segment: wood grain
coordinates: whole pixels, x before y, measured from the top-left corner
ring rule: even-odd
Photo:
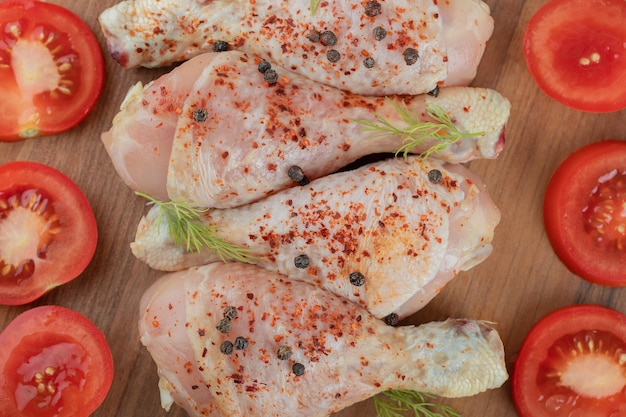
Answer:
[[[537,87],[527,71],[522,52],[523,32],[529,18],[545,1],[541,0],[487,0],[496,22],[495,33],[489,44],[474,85],[497,89],[512,102],[512,113],[507,129],[507,146],[498,160],[471,162],[470,167],[483,178],[503,215],[494,240],[495,251],[487,261],[455,279],[423,310],[405,322],[414,324],[451,317],[467,317],[494,321],[504,341],[508,364],[513,362],[525,334],[535,321],[555,308],[575,303],[594,303],[612,307],[626,314],[626,290],[594,286],[573,275],[560,263],[552,251],[543,229],[541,205],[547,181],[559,162],[572,151],[583,145],[606,138],[626,139],[626,111],[607,114],[591,114],[571,110],[547,98]],[[0,143],[0,163],[16,160],[30,160],[45,163],[63,171],[84,190],[93,207],[99,226],[98,248],[94,259],[81,277],[29,305],[16,307],[0,306],[0,330],[20,313],[37,305],[56,304],[74,309],[86,315],[106,334],[114,356],[116,373],[110,394],[93,416],[184,417],[185,413],[175,406],[168,414],[160,408],[156,369],[147,352],[139,343],[137,331],[138,301],[143,292],[160,274],[134,258],[129,249],[137,223],[146,207],[118,178],[100,140],[100,133],[108,129],[128,88],[138,81],[149,82],[167,70],[123,70],[105,54],[107,75],[105,88],[96,108],[80,126],[61,135],[12,143]],[[507,382],[502,388],[469,398],[442,401],[454,407],[465,417],[512,417],[517,415],[510,398],[510,387]],[[104,52],[105,42],[97,22],[97,15],[118,0],[54,0],[81,16],[94,30]],[[369,400],[336,414],[341,417],[374,416],[373,406]]]

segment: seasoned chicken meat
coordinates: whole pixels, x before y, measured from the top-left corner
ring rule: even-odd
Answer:
[[[253,53],[319,82],[352,92],[366,95],[417,94],[428,92],[440,85],[465,85],[473,79],[487,43],[493,31],[493,23],[488,6],[480,0],[388,0],[383,2],[346,0],[321,1],[313,11],[310,0],[126,0],[104,11],[99,19],[111,55],[124,67],[147,66],[161,66],[188,59],[199,54],[216,50],[233,49]]]
[[[411,157],[389,159],[318,179],[307,185],[289,188],[255,203],[229,209],[214,209],[204,212],[205,225],[217,228],[217,236],[230,243],[248,248],[254,256],[251,261],[264,268],[284,274],[291,278],[310,282],[365,307],[375,316],[381,318],[393,314],[404,317],[418,310],[434,297],[443,286],[461,271],[467,270],[486,259],[492,250],[491,242],[500,214],[479,178],[462,166]],[[220,260],[220,254],[208,249],[194,252],[175,245],[170,238],[166,223],[160,220],[159,207],[155,205],[141,221],[131,247],[134,254],[155,269],[175,271]]]
[[[510,113],[510,103],[495,91],[481,88],[459,87],[442,88],[438,96],[424,95],[386,98],[356,95],[323,85],[274,65],[279,81],[274,85],[267,85],[258,69],[259,59],[240,52],[223,52],[200,55],[144,87],[137,85],[130,90],[119,114],[115,117],[112,128],[101,137],[119,175],[132,188],[162,200],[188,200],[205,207],[227,208],[246,204],[293,185],[287,174],[293,165],[302,168],[310,180],[336,171],[359,158],[373,153],[396,152],[403,146],[402,134],[369,132],[357,120],[380,124],[379,116],[400,130],[408,126],[397,106],[404,106],[419,119],[432,122],[425,109],[434,105],[444,110],[461,134],[477,134],[463,137],[431,156],[450,162],[464,162],[477,158],[495,158],[504,146],[504,129]],[[437,142],[427,135],[424,141],[412,150],[416,153],[424,152]]]
[[[286,416],[323,417],[389,389],[408,389],[448,397],[468,396],[501,386],[507,379],[503,347],[497,332],[486,323],[467,319],[453,319],[414,326],[392,327],[375,318],[358,306],[310,284],[291,280],[281,275],[250,265],[235,263],[216,263],[167,275],[155,283],[142,297],[139,324],[141,339],[158,367],[163,407],[168,408],[175,402],[186,410],[190,416],[259,417]]]

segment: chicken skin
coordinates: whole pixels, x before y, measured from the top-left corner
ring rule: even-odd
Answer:
[[[479,178],[461,165],[444,164],[438,161],[410,157],[389,159],[318,179],[307,185],[289,188],[255,203],[230,209],[214,209],[204,212],[202,219],[205,225],[217,229],[215,234],[224,241],[249,249],[252,255],[250,261],[266,269],[315,284],[362,306],[379,319],[395,313],[399,317],[407,316],[422,308],[439,292],[441,288],[461,271],[467,270],[486,259],[490,255],[494,230],[500,219],[500,213]],[[159,208],[155,205],[141,221],[131,248],[136,256],[155,269],[174,271],[221,260],[222,254],[207,248],[195,253],[175,244],[170,237],[167,223],[162,221]]]
[[[383,98],[357,95],[322,85],[285,69],[272,65],[278,76],[277,84],[267,85],[258,69],[260,59],[235,51],[200,55],[146,86],[137,85],[131,89],[110,130],[102,135],[102,139],[118,174],[132,188],[162,200],[187,200],[204,207],[225,208],[246,204],[293,185],[286,174],[290,167],[299,165],[313,179],[329,174],[366,155],[377,153],[395,153],[403,146],[404,134],[369,132],[360,121],[381,125],[380,117],[399,130],[410,126],[398,107],[406,106],[407,111],[425,122],[432,122],[425,108],[436,106],[444,111],[462,136],[431,156],[456,164],[478,158],[496,158],[504,146],[504,132],[510,109],[509,101],[492,89],[464,87],[441,88],[437,97],[426,95]],[[421,153],[440,143],[434,137],[427,135],[410,152]]]
[[[503,347],[497,332],[485,322],[463,319],[451,319],[414,326],[392,327],[375,318],[358,306],[308,283],[295,281],[252,265],[237,263],[216,263],[167,275],[155,283],[142,297],[139,324],[141,339],[158,367],[163,407],[168,408],[175,402],[192,416],[229,417],[280,417],[287,416],[324,417],[388,389],[406,389],[447,397],[469,396],[501,386],[507,379]]]
[[[124,67],[161,66],[188,59],[207,51],[234,49],[255,54],[318,82],[363,95],[420,94],[433,90],[439,85],[465,85],[473,79],[487,42],[493,31],[493,23],[488,6],[480,0],[396,0],[363,2],[352,0],[313,2],[306,0],[126,0],[104,11],[99,19],[111,55]]]

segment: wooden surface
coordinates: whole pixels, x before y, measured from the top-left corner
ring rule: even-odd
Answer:
[[[626,313],[626,289],[614,289],[591,285],[568,272],[553,254],[542,225],[542,199],[546,184],[552,172],[565,156],[582,145],[606,138],[626,139],[626,111],[609,114],[590,114],[571,110],[547,98],[536,86],[526,70],[521,44],[524,29],[529,18],[545,0],[487,0],[495,20],[495,32],[487,48],[475,85],[497,89],[512,102],[512,113],[507,129],[507,145],[498,160],[471,162],[470,167],[483,178],[502,213],[502,220],[496,231],[493,255],[482,264],[452,281],[435,300],[408,322],[415,323],[452,317],[467,317],[494,321],[504,343],[509,365],[513,360],[527,330],[539,318],[555,308],[575,303],[595,303],[605,305]],[[63,171],[84,190],[93,207],[99,226],[98,248],[94,259],[81,277],[29,305],[18,307],[0,306],[0,329],[20,313],[36,305],[55,304],[72,308],[88,316],[107,336],[115,361],[115,377],[109,396],[93,416],[148,417],[182,417],[186,414],[175,406],[169,414],[160,408],[156,369],[147,352],[139,343],[137,331],[138,301],[143,292],[161,273],[150,269],[131,255],[129,247],[145,205],[118,178],[100,141],[101,132],[108,129],[128,88],[139,80],[146,82],[161,75],[165,70],[123,70],[105,54],[107,77],[104,91],[95,110],[79,127],[60,135],[14,143],[0,143],[0,164],[17,159],[43,162]],[[443,401],[455,407],[464,417],[512,417],[517,415],[510,399],[510,387],[508,383],[501,388],[470,398]],[[78,14],[91,26],[105,51],[105,43],[96,19],[100,12],[118,0],[53,0]],[[375,416],[370,401],[353,406],[337,415],[342,417]]]

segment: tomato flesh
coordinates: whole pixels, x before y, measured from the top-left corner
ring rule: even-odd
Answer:
[[[69,10],[54,4],[32,0],[7,0],[0,3],[0,140],[9,141],[62,132],[74,126],[84,119],[94,106],[102,89],[104,77],[104,62],[97,40],[87,25]]]
[[[89,366],[89,355],[84,348],[67,337],[60,337],[51,333],[41,333],[33,336],[25,336],[21,344],[19,353],[12,354],[7,362],[6,372],[15,376],[14,386],[11,387],[15,397],[17,408],[27,415],[55,416],[60,409],[67,408],[65,404],[67,397],[77,397],[80,391],[79,387],[86,383]],[[76,390],[77,394],[69,393]]]
[[[600,248],[606,251],[613,252],[626,256],[626,166],[623,171],[613,170],[600,178],[597,185],[590,195],[588,204],[583,211],[583,216],[586,232],[590,234],[592,238]]]
[[[547,235],[556,254],[569,270],[581,277],[593,283],[610,286],[626,286],[626,141],[616,140],[605,140],[582,147],[567,157],[554,172],[547,186],[544,199],[544,224]]]
[[[25,279],[31,278],[35,272],[35,259],[45,259],[48,246],[54,239],[59,227],[59,220],[50,202],[50,197],[43,191],[31,188],[20,187],[6,190],[0,198],[0,212],[5,220],[7,227],[16,228],[14,236],[20,234],[22,238],[15,239],[11,250],[6,253],[0,261],[0,267],[2,279],[14,279],[18,283]],[[10,233],[7,231],[2,235]],[[3,198],[6,194],[7,198]]]
[[[578,305],[561,308],[547,315],[534,325],[524,340],[514,366],[512,384],[514,403],[521,417],[557,417],[566,416],[605,417],[621,415],[626,412],[626,316],[609,308],[593,305]]]
[[[97,227],[95,217],[87,199],[78,186],[62,173],[48,166],[38,163],[19,161],[0,166],[0,304],[24,304],[34,300],[52,289],[77,277],[87,266],[94,255],[97,243]]]
[[[2,375],[0,402],[4,415],[25,417],[29,416],[46,417],[75,417],[88,416],[102,403],[112,383],[113,371],[112,356],[104,335],[87,318],[76,312],[65,308],[54,306],[44,306],[29,310],[16,318],[0,335],[0,371]]]
[[[539,86],[547,95],[563,104],[578,110],[593,112],[611,112],[626,108],[626,63],[626,3],[622,0],[551,0],[539,9],[530,19],[524,35],[524,53],[529,71]]]

